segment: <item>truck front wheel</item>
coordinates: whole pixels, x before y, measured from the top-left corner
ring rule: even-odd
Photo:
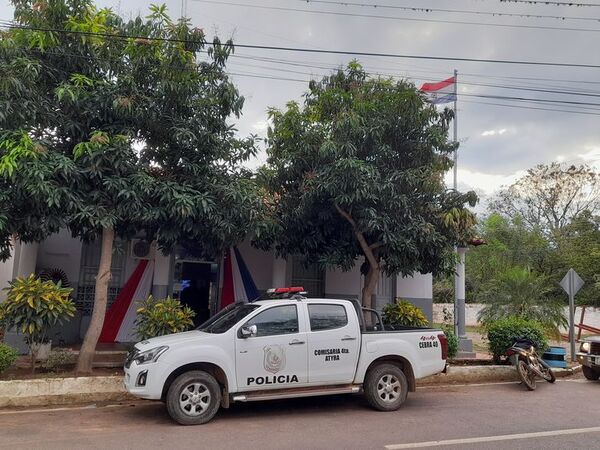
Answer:
[[[408,383],[406,377],[403,372],[398,366],[391,364],[381,364],[372,368],[367,372],[363,386],[366,398],[372,408],[382,411],[392,411],[396,410],[403,404],[407,397],[408,393]]]
[[[189,371],[177,377],[169,388],[166,399],[167,410],[172,419],[178,423],[184,425],[194,425],[203,424],[211,420],[218,411],[221,400],[221,390],[219,385],[213,376],[206,372],[202,371]]]
[[[600,377],[600,370],[598,369],[594,369],[590,367],[584,366],[582,366],[582,370],[584,375],[586,379],[594,381],[599,379]]]

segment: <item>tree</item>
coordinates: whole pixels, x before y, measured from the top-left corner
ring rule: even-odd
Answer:
[[[571,267],[575,270],[586,283],[576,296],[577,302],[583,305],[600,305],[600,286],[598,282],[600,278],[600,217],[594,216],[588,212],[584,212],[571,222],[556,233],[556,244],[553,254],[553,280],[557,291],[556,295],[563,300],[567,298],[563,290],[557,285]]]
[[[489,208],[491,212],[498,212],[508,217],[519,215],[532,228],[539,227],[545,232],[551,234],[579,216],[582,212],[587,211],[594,213],[600,211],[600,175],[587,166],[562,166],[556,162],[549,165],[540,165],[528,170],[526,175],[507,188],[501,190],[490,204]]]
[[[551,275],[554,264],[551,257],[552,253],[551,245],[539,228],[529,228],[520,216],[508,218],[496,213],[489,216],[480,222],[477,226],[477,234],[482,237],[486,244],[473,248],[466,254],[467,298],[471,301],[479,301],[479,295],[488,288],[490,283],[497,279],[507,270],[515,266],[525,267],[542,274]]]
[[[58,0],[54,2],[14,0],[16,27],[6,33],[0,45],[0,85],[7,100],[0,103],[0,171],[6,192],[0,199],[0,243],[4,258],[8,255],[10,237],[15,236],[24,241],[38,241],[62,227],[68,227],[74,235],[86,240],[101,238],[101,253],[92,318],[81,349],[77,371],[89,372],[106,311],[114,237],[128,238],[143,232],[148,240],[156,239],[165,252],[181,241],[202,242],[197,251],[213,256],[245,235],[261,207],[260,199],[247,173],[238,167],[238,162],[254,153],[254,138],[239,140],[228,121],[231,116],[240,116],[243,100],[225,73],[225,63],[233,48],[231,41],[223,45],[216,37],[204,57],[199,55],[206,45],[203,30],[192,28],[186,20],[171,21],[164,6],[152,6],[150,16],[125,22],[108,9],[97,10],[90,0]],[[27,92],[22,105],[13,87]],[[28,209],[8,205],[17,198]]]
[[[305,261],[349,271],[359,256],[366,258],[362,270],[366,277],[362,294],[362,303],[369,308],[381,273],[410,275],[416,272],[450,272],[454,266],[453,245],[460,241],[474,222],[472,214],[465,209],[465,202],[475,203],[475,193],[463,194],[445,189],[443,175],[451,166],[451,154],[456,147],[447,138],[448,124],[453,114],[448,110],[438,113],[409,82],[386,79],[369,79],[358,63],[354,62],[319,82],[311,82],[303,106],[291,101],[284,111],[270,109],[272,125],[268,135],[268,162],[259,175],[264,184],[269,211],[266,221],[258,229],[254,243],[263,248],[275,248],[279,254],[295,254],[303,256]]]
[[[559,336],[559,328],[567,324],[564,312],[563,304],[550,296],[551,290],[546,279],[527,268],[515,266],[505,270],[497,279],[493,280],[486,291],[481,295],[485,305],[478,314],[478,320],[485,325],[489,324],[497,320],[509,317],[517,317],[522,319],[536,321],[540,323],[555,336]]]

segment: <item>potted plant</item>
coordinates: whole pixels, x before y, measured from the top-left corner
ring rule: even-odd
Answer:
[[[165,299],[154,299],[151,295],[147,300],[143,301],[137,310],[136,331],[139,338],[144,339],[185,331],[189,329],[193,326],[193,319],[195,312],[188,306],[182,305],[179,300],[168,297]]]
[[[397,298],[394,303],[387,304],[382,308],[383,315],[382,319],[385,325],[393,329],[396,327],[400,328],[405,327],[423,327],[428,326],[429,323],[422,310],[403,299]]]
[[[18,278],[9,283],[9,287],[5,288],[7,292],[6,300],[0,306],[0,322],[7,330],[12,328],[26,336],[26,342],[30,349],[32,374],[34,373],[36,360],[47,358],[49,354],[51,343],[47,338],[48,331],[56,324],[61,324],[74,316],[76,309],[70,298],[72,289],[62,287],[60,283],[56,284],[51,281],[44,281],[32,274],[26,278]]]

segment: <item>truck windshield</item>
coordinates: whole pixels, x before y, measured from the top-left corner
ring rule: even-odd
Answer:
[[[257,308],[259,307],[259,305],[244,303],[235,303],[227,307],[197,328],[200,331],[218,334],[226,332],[233,326]]]

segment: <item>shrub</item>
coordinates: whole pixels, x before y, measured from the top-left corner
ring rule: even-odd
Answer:
[[[385,325],[399,326],[420,327],[428,326],[429,323],[422,310],[405,300],[398,299],[393,303],[388,304],[383,307],[383,315],[382,319]]]
[[[18,354],[16,350],[6,344],[0,343],[0,374],[12,366],[15,362],[17,358]]]
[[[70,366],[76,363],[77,357],[76,353],[69,349],[63,348],[53,349],[50,354],[44,365],[46,369],[53,371],[63,369],[67,366]]]
[[[496,362],[500,362],[500,357],[504,355],[507,349],[512,346],[517,339],[522,338],[527,338],[534,342],[537,349],[541,353],[549,346],[544,332],[544,328],[541,323],[516,317],[509,317],[490,323],[487,327],[487,336],[489,343],[489,348]]]
[[[448,358],[451,359],[457,356],[459,345],[459,340],[454,331],[454,326],[453,311],[448,308],[444,307],[443,310],[443,322],[441,328],[447,338],[448,344]]]
[[[195,312],[187,306],[183,306],[180,301],[169,297],[165,299],[154,299],[151,295],[147,300],[143,301],[137,311],[138,316],[136,320],[136,331],[139,338],[144,339],[185,331],[193,326],[193,319]]]
[[[35,365],[36,353],[34,344],[47,342],[47,333],[52,326],[60,324],[74,316],[76,310],[74,304],[69,297],[72,289],[63,287],[51,281],[43,281],[32,274],[27,278],[19,278],[9,283],[9,287],[5,288],[7,295],[6,299],[0,306],[0,322],[6,329],[15,328],[17,332],[25,334],[27,343],[31,351],[32,372],[35,371]]]
[[[536,321],[542,324],[545,330],[549,332],[555,337],[560,337],[559,328],[567,325],[563,305],[560,301],[551,296],[552,285],[546,277],[536,274],[527,268],[517,267],[512,267],[499,274],[498,278],[491,281],[481,295],[481,299],[485,304],[478,316],[478,320],[485,325],[506,317],[519,317],[523,319]]]
[[[459,345],[459,341],[453,330],[451,326],[442,326],[442,330],[446,336],[448,344],[448,358],[451,359],[457,356]]]

